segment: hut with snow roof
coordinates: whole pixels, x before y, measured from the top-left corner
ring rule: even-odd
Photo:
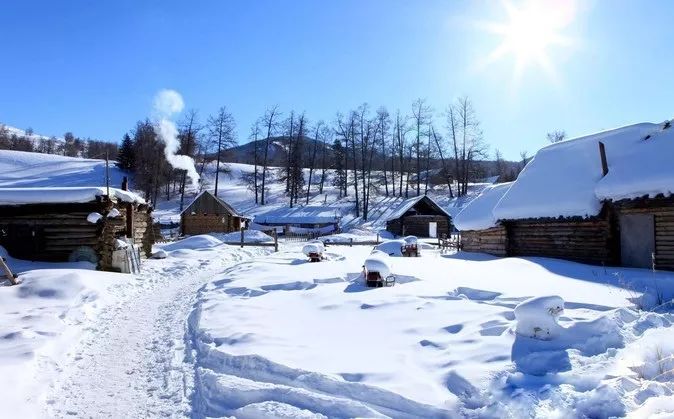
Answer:
[[[136,194],[122,189],[99,187],[37,187],[33,188],[0,188],[0,244],[15,258],[38,261],[87,261],[97,264],[98,268],[105,270],[115,270],[113,263],[113,252],[125,243],[139,245],[149,257],[154,240],[151,215],[152,207]]]
[[[659,124],[642,123],[552,144],[540,150],[512,184],[488,188],[456,216],[455,224],[461,231],[463,249],[510,256],[541,256],[572,260],[586,263],[674,270],[674,165],[670,162],[674,151],[674,132],[669,123]]]
[[[440,237],[444,234],[449,235],[452,227],[452,219],[449,213],[446,211],[431,198],[425,194],[421,196],[412,198],[403,201],[388,218],[386,222],[386,230],[398,236],[414,235],[420,237],[429,237],[433,238]]]
[[[230,205],[220,198],[208,191],[204,190],[181,212],[181,233],[184,235],[194,235],[210,233],[228,233],[240,230],[246,224],[246,218],[240,214]]]
[[[329,234],[339,231],[339,225],[342,215],[340,210],[336,207],[308,205],[304,206],[290,208],[286,207],[273,209],[257,215],[253,218],[254,228],[262,230],[275,230],[279,233],[314,234]]]

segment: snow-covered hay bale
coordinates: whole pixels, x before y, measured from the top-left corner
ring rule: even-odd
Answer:
[[[418,241],[418,238],[415,236],[411,236],[411,235],[410,236],[406,236],[403,240],[409,245],[416,245]]]
[[[325,249],[324,250],[324,245],[320,242],[312,242],[305,245],[302,250],[305,255],[307,256],[311,256],[312,254],[317,255],[322,255]]]
[[[557,336],[561,330],[558,320],[564,309],[564,300],[558,296],[545,296],[541,297],[535,297],[524,301],[515,307],[514,312],[517,321],[516,332],[523,336],[546,340],[551,339]]]
[[[376,246],[375,249],[380,251],[390,256],[402,256],[402,249],[406,244],[405,240],[399,239],[397,240],[392,240],[386,241]]]
[[[390,261],[388,260],[388,256],[380,253],[371,254],[365,261],[364,266],[367,273],[374,272],[380,273],[382,280],[391,275],[391,270]]]

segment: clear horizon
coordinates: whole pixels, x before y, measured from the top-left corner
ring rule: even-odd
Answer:
[[[412,101],[423,97],[435,109],[436,125],[444,130],[443,110],[459,96],[470,97],[492,152],[498,148],[508,160],[518,160],[520,151],[534,152],[547,143],[546,132],[565,129],[569,138],[641,121],[660,122],[673,116],[668,93],[674,90],[668,41],[674,38],[674,29],[669,21],[674,4],[663,1],[644,2],[616,1],[577,2],[570,0],[551,1],[524,21],[525,32],[509,29],[516,22],[510,9],[528,10],[527,2],[431,1],[419,5],[401,1],[387,1],[324,3],[300,1],[289,4],[271,1],[201,2],[196,5],[173,1],[160,3],[123,1],[106,4],[76,0],[65,3],[48,1],[6,2],[0,7],[4,22],[0,31],[7,63],[0,70],[0,123],[50,136],[71,131],[78,136],[118,142],[140,120],[151,116],[153,95],[162,88],[176,89],[185,99],[185,108],[198,110],[202,121],[224,104],[236,118],[239,143],[247,143],[250,125],[269,107],[278,104],[283,113],[305,111],[310,121],[333,121],[337,112],[346,112],[366,102],[374,109],[384,105],[391,111],[411,112]]]

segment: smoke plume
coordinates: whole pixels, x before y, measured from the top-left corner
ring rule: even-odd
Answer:
[[[180,142],[178,138],[178,130],[175,123],[170,119],[173,115],[182,111],[184,107],[184,103],[180,94],[173,90],[165,89],[158,92],[154,100],[154,110],[156,114],[157,122],[155,126],[155,130],[161,140],[165,145],[164,151],[166,159],[173,168],[177,169],[186,170],[193,187],[198,188],[199,176],[196,170],[194,161],[190,156],[176,154],[180,146]]]

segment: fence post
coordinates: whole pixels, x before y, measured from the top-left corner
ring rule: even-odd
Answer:
[[[274,236],[274,244],[275,252],[278,252],[278,234],[276,230],[277,229],[272,230],[274,231],[273,238]]]
[[[349,241],[349,247],[352,247],[353,245],[353,238],[350,238]]]
[[[377,232],[376,240],[376,244],[379,244],[380,236],[379,232],[378,234]]]
[[[244,230],[243,226],[240,230],[241,234],[241,238],[240,247],[243,248],[244,246]]]

